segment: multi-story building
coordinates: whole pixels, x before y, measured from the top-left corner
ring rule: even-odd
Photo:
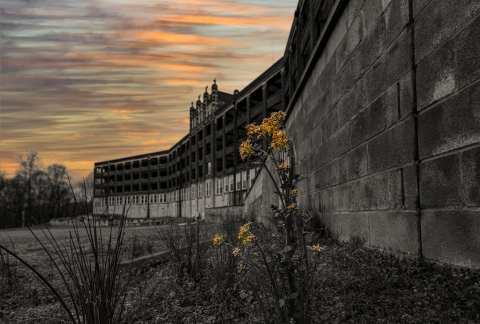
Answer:
[[[119,215],[125,210],[129,218],[152,218],[170,216],[184,217],[205,216],[205,209],[241,205],[258,171],[240,160],[238,149],[239,144],[245,136],[245,128],[247,124],[259,121],[272,112],[282,110],[285,106],[283,90],[284,63],[282,58],[243,89],[232,94],[220,91],[215,80],[212,85],[210,94],[207,90],[189,107],[190,121],[189,133],[168,150],[133,156],[95,163],[94,172],[94,214]]]

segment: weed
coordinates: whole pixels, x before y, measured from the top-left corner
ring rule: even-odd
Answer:
[[[186,276],[196,281],[200,280],[202,266],[201,262],[202,258],[201,225],[199,219],[198,217],[196,222],[192,222],[189,218],[186,223],[181,225],[177,224],[171,224],[166,228],[162,228],[158,231],[161,240],[170,252],[172,261],[174,266],[178,283],[183,283]]]

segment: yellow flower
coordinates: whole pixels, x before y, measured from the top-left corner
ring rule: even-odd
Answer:
[[[275,112],[271,114],[269,118],[280,126],[284,121],[286,117],[286,113],[281,111],[277,112]]]
[[[294,203],[292,203],[286,207],[289,209],[293,209],[297,208],[297,205]]]
[[[248,245],[249,244],[255,239],[255,235],[251,232],[251,223],[247,223],[243,225],[242,225],[239,230],[238,237],[239,241],[244,245]]]
[[[270,126],[272,130],[278,130],[282,125],[285,119],[286,114],[283,112],[273,112],[269,117],[264,120],[264,122]]]
[[[317,243],[317,244],[314,245],[310,247],[311,250],[316,253],[320,253],[321,251],[325,250],[325,248],[320,246],[321,245]]]
[[[265,136],[268,135],[273,136],[275,132],[277,132],[280,128],[285,118],[285,113],[281,112],[275,112],[270,115],[270,117],[263,119],[262,123],[255,130],[255,134],[257,137],[261,135]]]
[[[255,138],[261,136],[262,134],[262,132],[261,127],[254,124],[248,124],[246,128],[247,137],[251,137]]]
[[[236,247],[232,250],[232,255],[236,257],[240,256],[241,252],[240,248]]]
[[[272,138],[271,147],[274,151],[278,151],[286,148],[288,144],[288,138],[286,132],[283,130],[278,130],[273,133]]]
[[[271,135],[277,130],[274,125],[271,124],[268,120],[264,120],[260,126],[260,130],[262,135]]]
[[[240,156],[242,160],[246,160],[247,159],[252,155],[253,151],[253,146],[250,140],[245,140],[247,141],[242,142],[240,146]]]
[[[224,238],[223,235],[216,233],[212,238],[212,244],[214,247],[218,247],[219,246],[224,242]]]

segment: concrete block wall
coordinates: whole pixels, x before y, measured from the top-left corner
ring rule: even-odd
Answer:
[[[243,208],[243,215],[245,219],[250,220],[255,219],[266,225],[271,224],[271,219],[273,215],[271,205],[279,206],[279,201],[278,197],[275,193],[275,188],[273,183],[264,168],[261,168],[255,176],[252,176],[253,181],[253,185],[247,193]]]
[[[294,140],[300,173],[306,178],[300,185],[300,204],[318,213],[329,228],[343,240],[358,236],[370,246],[416,254],[419,248],[417,227],[416,192],[410,192],[416,188],[414,98],[413,89],[412,42],[408,0],[369,1],[350,1],[340,17],[315,67],[287,121],[287,129]]]
[[[342,239],[361,238],[370,246],[414,256],[422,253],[427,258],[458,265],[480,267],[480,2],[476,0],[352,0],[347,3],[333,29],[294,105],[289,112],[287,129],[295,144],[299,171],[306,178],[300,185],[300,205],[318,213],[328,227]]]
[[[470,267],[480,267],[480,2],[472,0],[448,1],[435,1],[419,1],[414,8],[415,30],[415,62],[417,69],[416,87],[419,137],[421,228],[422,233],[423,253],[428,258]]]

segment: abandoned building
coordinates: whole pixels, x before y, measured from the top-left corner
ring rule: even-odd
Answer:
[[[94,172],[95,192],[94,210],[96,214],[122,214],[124,206],[127,206],[129,218],[151,218],[167,216],[189,217],[198,216],[204,217],[206,209],[242,205],[247,191],[251,186],[257,170],[243,163],[239,156],[238,147],[245,134],[245,128],[248,123],[257,122],[272,112],[282,110],[284,106],[282,87],[284,60],[280,60],[241,91],[230,94],[221,91],[215,80],[211,86],[211,93],[207,90],[189,107],[190,119],[190,132],[169,150],[114,160],[96,163]]]
[[[216,86],[190,109],[191,127],[189,134],[168,151],[95,164],[95,210],[99,212],[108,206],[109,213],[118,213],[125,203],[131,204],[131,217],[218,215],[240,213],[261,218],[269,216],[271,203],[275,203],[274,190],[264,170],[250,169],[240,161],[237,149],[247,123],[259,120],[270,112],[283,109],[287,114],[286,129],[295,146],[295,157],[302,180],[299,185],[299,206],[316,215],[341,241],[359,237],[369,246],[407,255],[422,255],[429,259],[465,266],[480,267],[480,10],[479,0],[328,0],[318,1],[300,0],[283,58],[243,90],[230,95],[220,92]]]

